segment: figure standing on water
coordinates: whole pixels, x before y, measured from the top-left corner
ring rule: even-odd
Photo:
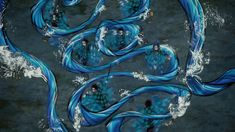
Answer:
[[[52,26],[61,28],[62,29],[68,29],[69,27],[67,24],[67,20],[64,14],[64,11],[59,11],[59,6],[57,6],[54,11],[53,15],[52,16],[52,23],[51,21]]]
[[[102,90],[99,86],[95,84],[95,85],[92,86],[92,90],[94,98],[94,99],[99,106],[103,109],[105,109],[106,108],[108,104],[108,100],[106,96],[106,95],[103,94]]]
[[[44,14],[43,16],[46,23],[53,26],[54,27],[58,27],[62,29],[68,29],[69,27],[67,23],[67,18],[65,17],[64,12],[63,10],[59,10],[59,6],[57,6],[59,5],[55,6],[56,2],[55,4],[54,1],[48,1],[46,5],[44,10]]]
[[[81,40],[81,42],[75,45],[74,49],[76,57],[78,60],[78,61],[80,64],[88,66],[88,65],[95,66],[99,65],[101,63],[102,59],[101,53],[100,53],[95,45],[91,42],[86,39],[82,39],[84,40]]]
[[[159,115],[166,114],[168,111],[168,107],[171,101],[171,97],[167,97],[163,99],[161,99],[157,97],[158,98],[149,99],[145,101],[144,106],[144,107],[140,109],[140,112],[144,114],[145,115],[150,115],[148,116],[155,115]],[[157,132],[159,129],[163,121],[162,120],[146,119],[138,119],[134,124],[134,126],[137,130],[137,132],[144,132],[142,131],[151,132]]]
[[[52,1],[50,1],[46,4],[44,12],[44,18],[45,22],[53,27],[56,27],[62,29],[68,29],[69,27],[67,23],[67,19],[64,14],[64,11],[60,11],[59,8],[59,6],[56,6],[54,9],[54,4],[56,4]],[[62,38],[58,36],[49,36],[50,38],[48,40],[49,44],[55,46],[59,46],[61,44]],[[48,32],[46,29],[46,33]]]
[[[117,31],[117,46],[118,50],[120,50],[125,47],[126,43],[125,38],[125,31],[121,28],[120,27]]]
[[[147,115],[150,115],[154,113],[154,109],[152,105],[152,101],[151,100],[147,100],[145,101],[145,105],[144,112],[143,113]],[[145,120],[144,124],[145,122],[144,126],[145,125],[147,129],[146,128],[147,132],[153,132],[154,130],[154,124],[152,119],[148,119],[146,120]]]
[[[153,43],[153,50],[151,52],[147,53],[146,52],[146,56],[145,58],[150,68],[150,69],[157,70],[157,73],[158,71],[161,75],[163,73],[166,68],[163,68],[166,66],[166,62],[170,60],[171,59],[169,55],[164,51],[162,50],[160,46],[160,43],[157,39],[157,41]]]
[[[116,51],[120,50],[124,48],[128,42],[127,42],[128,37],[126,37],[126,33],[124,29],[123,28],[119,28],[111,31],[114,31],[111,33],[112,32],[107,33],[107,35],[105,37],[105,46],[106,46],[112,50],[112,51]],[[107,28],[106,30],[108,30]]]
[[[99,85],[95,84],[94,83],[91,87],[91,92],[88,92],[84,97],[83,102],[82,100],[83,105],[87,107],[89,110],[97,112],[98,111],[103,110],[109,106],[110,102],[110,100],[108,100],[109,96],[107,91],[112,92],[110,91],[105,87],[100,87]]]
[[[75,48],[77,57],[79,61],[79,63],[84,64],[82,65],[87,65],[88,59],[88,53],[90,52],[90,48],[89,41],[87,39],[83,39],[81,42],[81,46],[79,43],[76,47],[78,48]]]
[[[135,121],[133,125],[133,126],[136,130],[136,132],[141,132],[145,131],[149,132],[153,132],[155,128],[154,120],[152,119],[139,119]],[[145,101],[144,106],[144,107],[140,109],[140,112],[144,114],[144,115],[148,115],[148,116],[156,114],[154,104],[153,106],[151,99],[150,101],[149,99]]]

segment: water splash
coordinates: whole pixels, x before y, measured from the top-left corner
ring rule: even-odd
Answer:
[[[75,109],[74,123],[73,126],[76,131],[77,132],[79,132],[81,127],[80,123],[82,119],[82,117],[81,112],[79,107],[77,106]]]
[[[100,13],[106,10],[106,8],[103,4],[97,11]]]
[[[130,91],[125,89],[120,89],[119,91],[120,97],[124,97],[129,95],[130,93]]]
[[[200,4],[198,0],[180,0],[181,4],[185,10],[188,16],[191,26],[192,36],[191,51],[194,51],[188,59],[189,61],[193,60],[195,62],[189,66],[188,71],[186,72],[189,77],[187,81],[191,86],[187,85],[195,91],[188,91],[189,89],[184,88],[187,92],[191,92],[195,94],[206,95],[210,95],[221,91],[230,84],[234,81],[235,70],[228,71],[225,75],[213,82],[210,82],[208,86],[204,83],[200,83],[191,76],[195,76],[201,73],[203,69],[203,54],[200,52],[203,46],[204,38],[204,20],[203,11]],[[74,127],[78,132],[80,129],[80,122],[85,123],[82,125],[96,125],[107,119],[113,113],[117,110],[129,99],[133,96],[138,96],[144,92],[161,91],[173,94],[177,93],[178,99],[178,103],[169,105],[169,109],[173,119],[183,116],[186,112],[187,108],[190,104],[188,97],[181,97],[185,95],[182,91],[182,86],[170,85],[163,86],[165,85],[150,87],[143,87],[134,91],[133,93],[128,93],[125,98],[126,99],[115,104],[115,107],[111,107],[105,110],[100,113],[93,113],[85,109],[76,107],[79,105],[80,98],[83,92],[82,90],[88,87],[93,81],[99,80],[99,76],[84,84],[86,87],[81,87],[80,91],[74,92],[74,95],[72,97],[68,108],[70,117],[74,123]],[[45,67],[43,67],[48,75],[48,78],[53,80],[48,80],[52,89],[53,93],[50,94],[49,103],[49,110],[48,115],[50,118],[51,128],[55,131],[67,131],[65,127],[60,123],[55,111],[56,97],[57,97],[56,90],[56,85],[54,77],[50,71]],[[157,82],[162,80],[167,81],[171,80],[177,71],[178,63],[174,60],[174,64],[173,71],[166,75],[162,75],[160,79],[153,77],[152,78],[142,73],[132,72],[134,73],[126,72],[120,72],[110,73],[110,76],[125,76],[132,77],[142,80],[149,81],[149,80]],[[108,130],[111,130],[113,128],[117,128],[122,125],[122,122],[125,117],[134,117],[138,116],[141,118],[147,118],[141,114],[134,112],[129,111],[127,112],[116,116],[111,120],[112,124],[108,126]],[[93,16],[81,26],[71,30],[66,30],[56,29],[48,35],[56,34],[63,35],[73,33],[82,29],[88,25],[94,20],[98,13],[105,8],[98,6]],[[135,14],[139,14],[138,15],[118,21],[122,23],[131,23],[146,17],[148,13],[146,15],[147,8],[140,8],[142,9]],[[69,63],[69,60],[67,64],[73,68],[74,68],[73,72],[79,71],[81,69],[87,72],[92,72],[97,71],[93,69],[102,70],[106,68],[111,66],[111,64],[94,68],[91,70],[87,70],[86,68],[79,65],[75,65],[75,63]],[[147,51],[149,47],[145,48],[145,47],[134,51],[121,59],[115,60],[113,64],[119,64],[119,61]],[[38,19],[34,19],[33,23],[39,27],[44,26],[43,21],[39,20],[39,22],[34,21]],[[150,117],[156,119],[160,119],[169,117],[171,115],[162,115],[155,117]],[[84,117],[85,121],[81,116],[81,111],[86,113]],[[36,18],[42,18],[39,11]],[[149,1],[145,1],[146,5],[144,6],[149,7],[148,5]],[[43,0],[34,6],[36,10],[37,5],[44,1]],[[100,78],[105,77],[108,75],[101,75]],[[174,57],[175,59],[175,54],[171,53]],[[31,73],[26,76],[32,76]],[[212,83],[214,87],[210,87]],[[68,65],[63,65],[66,67]],[[38,9],[41,11],[41,8]],[[105,2],[101,2],[102,4]],[[190,62],[187,64],[191,64]],[[117,129],[114,131],[118,131]]]
[[[218,10],[215,6],[214,8],[212,5],[211,6],[209,2],[205,2],[207,3],[203,3],[204,7],[205,15],[205,21],[207,25],[209,24],[213,26],[216,26],[220,27],[224,26],[225,22],[226,22],[224,17],[222,15]]]
[[[81,85],[86,83],[87,78],[80,76],[75,76],[77,77],[73,80],[72,81],[73,83],[77,85]]]
[[[188,21],[189,20],[185,20],[184,25],[185,29],[185,33],[186,32],[190,31],[190,25]]]
[[[145,76],[143,72],[137,73],[139,72],[134,72],[132,73],[134,77],[135,78],[136,78],[140,80],[145,80],[143,81],[149,82],[150,81],[146,75]]]
[[[189,107],[190,103],[189,94],[188,96],[182,97],[179,96],[178,99],[178,103],[176,104],[171,103],[168,108],[170,112],[170,115],[171,113],[173,119],[175,119],[179,117],[181,117],[185,114],[188,107]]]
[[[200,51],[201,52],[197,51],[193,52],[194,51],[190,51],[192,55],[193,62],[194,62],[193,64],[189,66],[189,68],[186,73],[186,76],[197,76],[200,80],[200,77],[198,76],[203,70],[205,65],[208,65],[210,62],[210,52],[207,52],[206,54]]]
[[[61,59],[64,55],[65,48],[66,50],[65,44],[62,44],[66,41],[60,41],[63,42],[59,45],[57,50],[53,52],[53,55],[58,59],[61,61]]]
[[[43,31],[44,36],[48,37],[52,37],[54,35],[55,31],[54,29],[50,29],[50,30],[46,28],[44,28]],[[47,24],[47,26],[48,26],[48,25]]]
[[[26,59],[19,54],[21,53],[13,53],[7,49],[9,47],[5,46],[0,46],[0,61],[2,64],[1,68],[3,71],[4,72],[2,76],[5,78],[13,77],[17,77],[20,73],[23,73],[24,77],[32,78],[33,77],[37,77],[37,78],[41,77],[45,80],[47,80],[43,76],[42,72],[40,68],[36,68],[29,64]]]
[[[203,63],[203,53],[198,51],[190,51],[192,55],[193,62],[194,62],[193,64],[189,66],[189,68],[186,73],[186,76],[197,76],[202,72],[204,68]]]
[[[176,77],[176,81],[177,80],[182,83],[185,84],[186,84],[185,72],[184,68],[180,67],[178,67],[178,76]]]
[[[209,65],[210,61],[210,54],[211,56],[210,52],[206,52],[203,59],[205,65]]]

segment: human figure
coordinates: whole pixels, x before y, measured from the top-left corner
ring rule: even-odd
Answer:
[[[143,27],[140,26],[140,30],[139,28],[140,33],[138,34],[139,40],[138,39],[139,42],[137,43],[144,44],[148,44],[149,42],[148,41],[144,36]]]
[[[58,19],[59,23],[58,21],[58,27],[64,29],[69,29],[69,25],[67,23],[67,17],[65,15],[64,11],[60,11],[59,16],[58,14]]]
[[[162,74],[164,71],[164,67],[168,59],[168,61],[171,59],[169,55],[162,50],[161,51],[160,42],[158,40],[157,41],[153,43],[153,50],[149,53],[147,53],[146,57],[145,57],[148,64],[150,68],[156,70]]]
[[[148,23],[151,23],[153,20],[154,13],[155,12],[151,11],[149,12],[148,13],[148,17],[146,18],[149,18],[145,21]]]
[[[157,52],[161,52],[160,47],[160,42],[158,40],[154,42],[153,45],[153,51]]]
[[[107,90],[106,87],[102,87],[102,88],[96,84],[93,84],[91,87],[91,91],[87,92],[82,100],[82,104],[88,108],[90,110],[96,112],[102,110],[104,110],[108,106],[110,101],[107,99],[109,98],[106,90]]]
[[[106,46],[112,50],[112,51],[116,51],[120,50],[125,47],[126,43],[126,34],[123,28],[119,28],[117,29],[112,33],[109,32],[109,34],[107,30],[105,30],[107,34],[106,33],[105,39],[106,45],[104,46]]]
[[[94,99],[99,106],[101,106],[102,109],[105,109],[109,103],[108,99],[107,99],[106,95],[104,95],[102,90],[97,84],[93,84],[91,88],[92,88],[92,94],[94,98]]]
[[[153,119],[142,119],[143,118],[136,120],[137,121],[133,124],[133,128],[134,127],[136,128],[136,132],[144,132],[142,131],[153,132],[154,130],[158,130],[155,127],[155,123],[157,122]],[[154,105],[152,104],[152,100],[149,99],[145,101],[144,106],[145,107],[141,107],[141,109],[138,110],[145,115],[149,115],[148,116],[156,114],[156,109]]]
[[[86,39],[84,39],[81,41],[81,45],[77,45],[80,46],[76,49],[74,50],[77,50],[77,56],[79,60],[79,62],[83,64],[83,65],[87,65],[88,59],[88,54],[90,50],[89,43],[90,42]]]
[[[153,50],[158,52],[160,54],[166,57],[168,61],[169,60],[171,59],[169,55],[161,50],[160,46],[160,42],[157,40],[153,45]]]
[[[152,101],[150,100],[146,100],[145,103],[144,112],[143,113],[147,115],[155,114],[154,113],[154,109],[152,105]],[[144,122],[147,129],[146,128],[147,132],[153,132],[154,128],[154,124],[152,119],[146,119]]]
[[[120,27],[117,31],[117,46],[118,50],[120,50],[125,47],[125,31],[121,28]]]
[[[145,115],[162,115],[167,114],[169,110],[168,109],[170,103],[172,99],[172,97],[167,97],[162,99],[156,96],[157,97],[153,97],[150,99],[148,99],[144,102],[144,106],[143,106],[139,108],[141,109],[137,110]],[[149,132],[157,132],[162,124],[164,120],[154,119],[141,119],[143,118],[139,119],[132,125],[138,130],[135,131],[140,132],[146,131]]]
[[[67,21],[64,15],[64,12],[63,11],[59,11],[59,7],[57,6],[55,9],[53,14],[52,17],[51,25],[55,27],[58,27],[63,29],[67,29],[68,27],[67,23],[66,25],[67,22],[65,21]]]
[[[96,46],[91,42],[84,38],[84,39],[81,40],[79,44],[78,42],[73,49],[74,52],[77,59],[80,64],[88,66],[89,65],[93,66],[97,66],[101,63],[102,59],[102,55],[98,50]]]
[[[67,29],[70,27],[67,25],[67,21],[63,11],[59,11],[59,6],[56,6],[54,9],[53,1],[49,1],[46,5],[44,12],[44,15],[43,16],[46,23],[54,27],[57,27],[63,29]],[[46,35],[47,36],[49,36],[48,40],[49,44],[53,46],[57,46],[61,45],[62,41],[62,38],[59,36],[55,36],[48,34],[47,33],[47,27],[45,27]]]

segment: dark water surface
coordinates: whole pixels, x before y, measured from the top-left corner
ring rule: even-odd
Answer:
[[[47,64],[54,73],[56,77],[59,91],[57,107],[57,111],[59,115],[64,121],[68,128],[73,128],[67,117],[67,107],[68,101],[72,93],[75,88],[72,82],[76,75],[65,70],[53,54],[57,49],[47,44],[47,43],[40,33],[36,31],[31,22],[30,8],[37,1],[29,0],[10,0],[5,16],[5,26],[10,39],[21,49],[35,56]],[[35,78],[31,79],[26,78],[18,79],[2,79],[0,81],[0,132],[28,132],[47,131],[39,126],[43,124],[47,125],[47,95],[48,89],[46,84],[40,79]],[[204,70],[201,74],[202,79],[206,81],[213,80],[227,70],[231,68],[235,67],[235,63],[234,59],[235,55],[235,5],[234,0],[201,0],[205,11],[210,11],[215,12],[215,16],[209,16],[206,32],[206,40],[204,49],[205,53],[210,52],[210,64],[205,66]],[[160,131],[165,132],[173,132],[177,131],[182,132],[235,132],[235,90],[233,85],[231,87],[214,96],[206,97],[192,97],[191,104],[186,113],[183,117],[179,118],[171,125],[167,127],[163,126]],[[175,49],[180,61],[180,66],[184,68],[189,45],[189,31],[185,31],[186,29],[185,23],[186,17],[177,0],[152,0],[151,4],[151,8],[154,12],[154,16],[146,21],[140,23],[144,30],[145,37],[151,42],[157,39],[167,43]],[[92,1],[83,1],[81,5],[74,7],[65,8],[71,26],[77,25],[89,16],[98,0]],[[97,25],[102,20],[110,18],[115,19],[120,17],[116,0],[108,0],[107,8],[93,25]],[[112,69],[112,71],[134,71],[132,70],[142,71],[135,64],[146,65],[142,57],[137,57],[118,66]],[[121,78],[113,81],[115,88],[132,90],[146,83],[134,79],[130,80]],[[105,124],[88,128],[81,128],[81,132],[101,131],[105,131]],[[119,111],[128,110],[135,107],[127,104]],[[225,23],[221,25],[218,15],[225,19]],[[144,95],[132,101],[146,100]],[[90,77],[107,72],[106,70],[98,73],[91,74]],[[124,132],[134,131],[125,129]]]

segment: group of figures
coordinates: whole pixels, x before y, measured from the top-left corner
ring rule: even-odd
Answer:
[[[111,72],[97,76],[88,80],[78,88],[76,88],[68,104],[68,115],[75,128],[78,132],[81,125],[86,127],[98,125],[105,121],[111,116],[113,117],[106,124],[107,131],[112,132],[119,132],[125,122],[129,119],[137,119],[133,125],[133,131],[146,131],[150,132],[157,131],[160,127],[162,123],[175,119],[183,115],[190,103],[190,98],[192,95],[201,96],[206,96],[216,94],[229,86],[235,82],[235,70],[232,69],[226,72],[220,77],[213,81],[205,83],[200,80],[197,75],[201,68],[199,63],[199,59],[196,55],[202,51],[205,38],[204,34],[205,30],[205,20],[202,7],[198,0],[179,0],[179,1],[187,16],[191,27],[191,44],[186,67],[186,85],[167,84],[143,86],[132,91],[118,101],[114,102],[114,96],[112,88],[108,85],[109,79],[119,77],[126,77],[143,80],[149,82],[157,82],[159,83],[172,80],[178,74],[178,60],[176,55],[172,49],[165,45],[161,45],[159,41],[157,40],[151,44],[143,41],[141,33],[141,28],[135,23],[151,15],[150,8],[150,0],[121,0],[120,4],[120,8],[123,18],[118,20],[105,20],[99,26],[87,29],[87,27],[94,22],[104,8],[107,0],[99,0],[93,12],[89,18],[81,24],[73,28],[69,27],[65,13],[59,6],[72,6],[81,2],[81,0],[63,0],[63,5],[54,0],[39,0],[32,8],[32,22],[41,33],[49,38],[49,43],[56,46],[60,45],[58,39],[67,35],[76,34],[65,44],[62,59],[62,65],[69,71],[75,73],[88,73],[100,71],[116,66],[122,62],[140,55],[145,55],[146,66],[154,72],[151,74],[142,74],[135,72]],[[54,75],[46,65],[35,57],[15,47],[8,37],[3,26],[1,26],[0,45],[5,46],[13,53],[20,53],[32,66],[41,71],[40,76],[47,82],[49,87],[48,104],[48,120],[50,129],[55,132],[65,132],[70,131],[65,126],[58,116],[55,106],[57,99],[57,87]],[[114,113],[131,99],[146,93],[151,93],[154,92],[163,92],[174,96],[161,99],[148,98],[136,111],[127,111],[116,114]],[[117,59],[106,64],[101,64],[103,55],[110,57],[117,57]],[[1,17],[1,25],[4,17],[3,16],[7,1],[2,0],[0,4]],[[139,47],[138,43],[146,43],[147,46]],[[90,35],[95,35],[95,41],[90,40]]]

